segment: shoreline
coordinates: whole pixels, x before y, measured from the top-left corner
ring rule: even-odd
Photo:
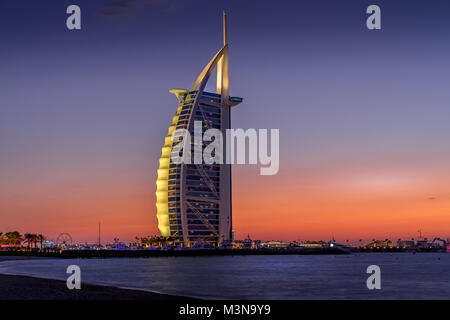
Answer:
[[[103,250],[38,250],[26,251],[18,250],[4,251],[0,250],[0,262],[3,257],[10,257],[27,259],[28,258],[52,258],[63,259],[86,258],[141,258],[164,257],[194,257],[217,256],[237,256],[298,255],[342,255],[372,253],[405,253],[409,254],[414,253],[446,253],[445,249],[440,249],[432,248],[412,250],[401,248],[384,248],[357,250],[349,248],[329,247],[325,248],[277,249],[268,250],[242,249],[237,250],[231,249],[215,249],[193,250],[111,250],[107,249]]]
[[[215,250],[211,249],[197,250],[55,250],[33,251],[0,251],[0,259],[4,256],[31,257],[72,259],[70,258],[138,258],[161,257],[184,257],[207,256],[227,256],[272,255],[323,255],[350,254],[350,252],[337,248],[306,248],[299,250],[282,250],[278,249],[270,250],[261,250],[245,249],[239,250],[225,249]]]
[[[21,275],[0,274],[0,300],[4,301],[23,300],[136,300],[159,301],[194,301],[198,299],[155,292],[148,290],[142,290],[92,284],[81,284],[81,290],[69,290],[66,285],[66,281],[60,280]],[[40,259],[46,259],[41,257],[0,256],[0,264],[5,261]]]

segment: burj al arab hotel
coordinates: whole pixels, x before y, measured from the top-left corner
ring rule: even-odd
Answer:
[[[170,92],[176,95],[179,103],[165,139],[159,164],[156,197],[158,227],[162,236],[170,236],[179,239],[181,243],[188,247],[200,242],[216,246],[228,243],[232,238],[231,168],[231,164],[177,164],[172,162],[171,155],[173,144],[171,137],[173,132],[178,129],[187,129],[192,135],[194,128],[194,121],[202,121],[203,132],[212,128],[220,130],[223,137],[227,137],[225,131],[230,128],[231,116],[230,112],[231,108],[242,102],[242,98],[229,96],[229,50],[227,40],[227,32],[226,15],[224,11],[223,16],[223,46],[209,62],[197,78],[190,90],[182,89],[171,89]],[[205,87],[211,75],[217,67],[217,82],[216,93],[205,92]]]

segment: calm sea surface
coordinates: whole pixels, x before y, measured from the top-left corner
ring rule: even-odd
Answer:
[[[419,253],[415,255],[408,253],[366,253],[346,255],[319,255],[315,256],[299,255],[257,256],[172,257],[95,259],[44,259],[0,262],[0,273],[24,275],[55,279],[67,279],[66,267],[73,264],[80,266],[81,270],[82,282],[148,290],[165,293],[203,298],[224,299],[450,299],[450,254],[442,253]],[[368,290],[366,286],[367,277],[366,270],[369,265],[378,265],[381,269],[381,290]]]

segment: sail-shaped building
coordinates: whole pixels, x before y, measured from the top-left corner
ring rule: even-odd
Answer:
[[[202,121],[202,132],[212,128],[220,130],[225,141],[226,137],[226,131],[231,125],[230,108],[242,102],[242,98],[229,96],[229,82],[227,28],[226,14],[223,12],[223,46],[209,62],[197,78],[190,90],[182,89],[172,89],[168,91],[175,94],[179,102],[176,112],[165,139],[159,164],[156,197],[158,227],[162,236],[170,236],[176,238],[187,247],[200,242],[216,246],[229,243],[232,239],[231,164],[225,164],[193,164],[175,164],[171,159],[173,144],[171,137],[173,132],[178,129],[187,129],[193,137],[194,122]],[[212,93],[204,91],[209,78],[215,69],[217,69],[217,81],[216,92]],[[224,154],[223,159],[228,155]]]

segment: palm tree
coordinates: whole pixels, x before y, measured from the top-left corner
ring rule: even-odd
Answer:
[[[43,247],[43,242],[45,239],[45,238],[42,234],[38,234],[37,237],[37,239],[40,243],[40,248],[42,251]]]
[[[5,235],[7,239],[7,243],[11,245],[17,246],[20,245],[21,241],[23,240],[22,237],[18,231],[15,231],[11,232],[7,232]]]
[[[37,246],[38,238],[37,234],[32,234],[32,240],[34,244],[34,247],[36,250]]]
[[[29,248],[30,250],[32,243],[32,235],[29,233],[25,233],[24,238],[25,241],[23,241],[27,243],[28,250]]]

